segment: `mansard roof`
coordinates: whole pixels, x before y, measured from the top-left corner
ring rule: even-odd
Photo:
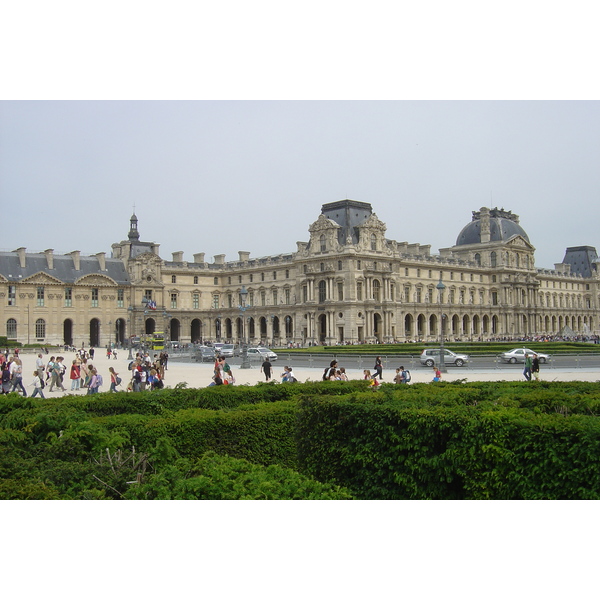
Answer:
[[[80,269],[76,271],[73,257],[69,255],[60,255],[56,254],[52,256],[53,268],[49,270],[47,256],[43,253],[25,253],[25,266],[21,268],[18,252],[0,252],[0,273],[10,282],[19,282],[37,273],[44,273],[66,284],[74,284],[76,280],[90,274],[106,275],[120,285],[129,285],[130,281],[125,266],[121,260],[108,258],[105,259],[105,271],[101,270],[98,256],[79,256]]]

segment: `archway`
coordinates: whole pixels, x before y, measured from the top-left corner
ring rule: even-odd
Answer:
[[[273,338],[275,339],[279,339],[280,337],[280,324],[279,317],[275,316],[273,320]]]
[[[317,323],[317,334],[319,342],[325,343],[327,332],[327,322],[326,315],[322,314],[318,316]]]
[[[116,342],[119,346],[123,346],[125,340],[126,324],[125,319],[120,318],[116,320],[115,325]]]
[[[100,321],[96,318],[92,318],[89,325],[89,329],[90,347],[96,347],[100,346]]]
[[[148,318],[145,322],[145,332],[147,335],[152,334],[156,331],[156,324],[154,319],[152,318]]]
[[[228,341],[232,340],[233,336],[233,330],[232,321],[230,318],[226,318],[225,321],[225,337]]]
[[[71,319],[65,319],[63,326],[63,339],[65,345],[73,346],[73,337],[72,333],[73,329],[73,323]]]
[[[423,314],[419,314],[417,320],[417,340],[423,340],[425,336],[424,332],[425,330],[425,324],[426,320],[424,315]]]
[[[378,313],[374,313],[373,318],[373,329],[374,335],[377,341],[381,343],[383,333],[382,320],[382,316]]]
[[[434,340],[438,339],[440,333],[438,325],[438,320],[436,315],[431,315],[429,319],[429,334]]]
[[[202,342],[202,323],[200,319],[196,318],[191,321],[191,339],[192,343]]]
[[[250,317],[248,321],[248,338],[250,339],[254,339],[255,337],[255,321],[253,317]]]
[[[169,337],[170,341],[178,342],[180,339],[180,332],[181,328],[179,319],[172,318],[170,322],[169,329]]]
[[[404,321],[405,329],[405,337],[408,338],[412,337],[413,331],[413,319],[412,315],[408,314],[405,317]]]
[[[267,321],[265,317],[261,317],[259,321],[261,342],[266,341],[267,337]]]
[[[289,341],[293,336],[293,321],[292,317],[288,315],[288,316],[285,317],[285,327],[286,337]]]

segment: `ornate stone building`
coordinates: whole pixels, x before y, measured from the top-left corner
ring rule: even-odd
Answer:
[[[137,216],[131,216],[128,239],[112,245],[112,258],[106,258],[103,252],[88,258],[75,251],[58,257],[50,249],[40,254],[27,254],[24,248],[0,254],[0,298],[7,337],[23,342],[104,346],[110,343],[125,343],[127,338],[162,331],[174,342],[247,339],[277,346],[287,343],[381,341],[439,340],[441,317],[446,338],[463,340],[560,334],[566,330],[578,335],[598,334],[600,311],[600,275],[596,250],[589,246],[567,248],[564,260],[552,269],[536,269],[533,247],[517,216],[506,210],[480,208],[459,234],[455,245],[432,256],[429,246],[386,239],[386,227],[367,203],[345,200],[323,205],[321,215],[309,228],[309,242],[298,242],[296,252],[252,259],[249,252],[239,251],[237,260],[227,262],[223,253],[207,263],[204,253],[193,254],[193,262],[184,261],[183,252],[174,252],[170,261],[160,257],[158,243],[140,241]],[[248,292],[246,311],[240,311],[242,289]]]

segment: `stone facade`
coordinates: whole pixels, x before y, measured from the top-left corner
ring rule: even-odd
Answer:
[[[112,256],[81,257],[79,252],[58,256],[51,249],[39,254],[28,254],[24,248],[0,255],[0,302],[7,336],[21,342],[104,346],[110,343],[125,343],[127,338],[162,331],[174,342],[250,340],[276,346],[288,344],[414,341],[439,339],[441,314],[446,338],[463,340],[560,334],[566,327],[578,335],[599,334],[600,278],[596,249],[587,245],[567,249],[564,260],[552,269],[535,268],[534,249],[517,216],[506,210],[483,208],[473,213],[471,222],[460,232],[455,245],[432,256],[429,246],[386,239],[386,226],[367,203],[345,200],[323,205],[321,215],[309,227],[309,242],[298,242],[296,252],[252,259],[249,252],[239,251],[237,261],[225,261],[225,255],[217,255],[210,264],[203,253],[194,254],[192,262],[185,261],[182,252],[174,252],[170,261],[160,258],[158,243],[140,241],[137,216],[131,216],[128,239],[112,245]],[[245,311],[240,310],[242,289],[248,292]]]

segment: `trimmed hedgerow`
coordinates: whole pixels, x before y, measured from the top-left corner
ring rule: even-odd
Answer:
[[[299,469],[309,476],[348,487],[360,499],[469,499],[485,498],[508,499],[563,499],[600,497],[600,474],[596,466],[600,450],[600,422],[596,417],[577,415],[569,417],[559,414],[539,414],[500,405],[448,405],[436,404],[417,406],[383,398],[355,395],[344,398],[306,398],[300,406],[297,433]]]

